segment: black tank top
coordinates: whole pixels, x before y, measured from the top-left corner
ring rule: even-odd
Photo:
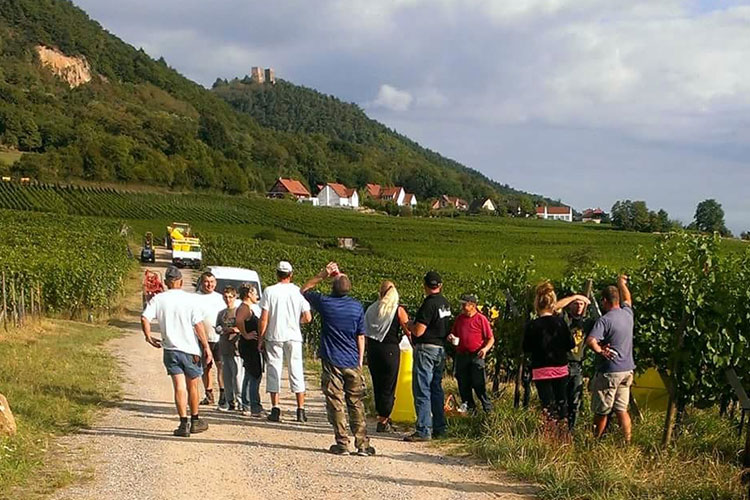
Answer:
[[[401,326],[399,320],[398,313],[398,309],[401,309],[401,306],[398,306],[397,311],[395,315],[391,325],[387,333],[381,342],[383,344],[399,344],[401,337]]]

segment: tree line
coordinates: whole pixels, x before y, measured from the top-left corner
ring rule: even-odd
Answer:
[[[724,211],[721,204],[714,199],[707,199],[697,205],[693,221],[689,225],[684,225],[679,221],[671,218],[664,208],[657,211],[649,210],[645,201],[639,201],[623,200],[615,202],[611,210],[610,218],[613,227],[617,229],[641,232],[669,232],[684,229],[707,233],[717,233],[723,236],[731,237],[732,233],[726,227]],[[741,235],[741,239],[750,239],[750,233],[744,231]]]

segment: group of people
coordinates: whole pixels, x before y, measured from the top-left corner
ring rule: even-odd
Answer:
[[[584,295],[574,295],[558,300],[553,285],[547,281],[537,286],[534,304],[537,318],[527,324],[523,340],[523,350],[529,354],[532,378],[537,390],[543,410],[550,420],[559,423],[571,431],[575,427],[583,396],[583,362],[587,346],[596,354],[595,371],[590,383],[595,436],[600,437],[604,432],[611,414],[615,415],[628,443],[631,437],[631,422],[628,410],[635,366],[633,355],[633,319],[632,300],[625,276],[619,276],[616,286],[608,286],[602,291],[601,302],[604,313],[597,320],[586,315],[590,300]]]
[[[171,376],[180,424],[173,434],[183,436],[205,431],[209,426],[199,417],[199,405],[217,404],[221,411],[237,410],[259,418],[265,414],[260,395],[260,383],[264,370],[271,406],[266,418],[274,423],[283,420],[279,397],[283,365],[287,366],[290,389],[296,396],[296,422],[306,423],[302,325],[311,321],[314,310],[322,320],[318,353],[322,363],[321,383],[328,420],[334,429],[335,443],[328,450],[335,454],[350,453],[347,424],[354,438],[354,454],[369,456],[376,454],[367,434],[364,404],[366,386],[363,371],[366,357],[372,380],[378,432],[394,432],[391,420],[399,371],[400,345],[405,335],[414,350],[412,386],[416,416],[415,432],[403,437],[405,441],[425,441],[446,433],[443,384],[447,345],[454,351],[454,368],[462,402],[469,411],[477,410],[477,400],[483,411],[491,411],[492,403],[486,389],[485,359],[495,343],[489,319],[478,310],[477,296],[468,293],[460,297],[461,312],[453,320],[450,302],[442,295],[442,277],[432,270],[423,277],[425,298],[412,319],[401,303],[395,284],[386,280],[380,286],[378,300],[366,308],[351,296],[352,282],[332,261],[300,287],[293,283],[294,273],[291,263],[282,260],[276,268],[277,283],[266,288],[261,299],[254,283],[216,292],[216,280],[209,272],[201,275],[196,296],[183,291],[181,270],[170,266],[164,275],[168,291],[156,295],[145,307],[141,320],[146,342],[162,350],[166,371]],[[632,312],[625,278],[619,279],[618,286],[605,289],[602,304],[609,312],[594,323],[584,318],[589,299],[578,294],[558,301],[550,283],[539,286],[535,302],[538,318],[529,323],[524,336],[524,349],[530,353],[532,372],[544,411],[551,418],[574,424],[582,393],[581,363],[584,343],[601,356],[600,370],[592,381],[597,433],[603,432],[609,414],[614,410],[629,439],[628,391],[632,378]],[[219,401],[213,396],[212,366],[218,368]],[[161,327],[161,340],[152,337],[150,323],[156,319]],[[329,295],[315,290],[324,280],[331,280]],[[206,396],[199,402],[200,379]]]

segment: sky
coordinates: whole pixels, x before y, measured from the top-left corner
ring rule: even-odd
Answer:
[[[561,200],[580,211],[590,207],[610,208],[619,199],[645,200],[652,210],[663,208],[683,223],[691,222],[698,202],[713,197],[723,205],[728,227],[737,234],[750,228],[750,97],[750,1],[658,0],[276,0],[272,2],[251,0],[73,0],[108,30],[154,57],[164,57],[173,68],[207,87],[217,78],[244,77],[252,66],[274,67],[277,76],[360,105],[372,117],[424,145],[515,188]]]

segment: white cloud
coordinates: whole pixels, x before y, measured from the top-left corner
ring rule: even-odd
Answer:
[[[370,102],[368,107],[379,108],[383,108],[397,112],[403,112],[408,110],[414,98],[409,92],[395,88],[394,86],[387,84],[382,84],[374,101]]]

